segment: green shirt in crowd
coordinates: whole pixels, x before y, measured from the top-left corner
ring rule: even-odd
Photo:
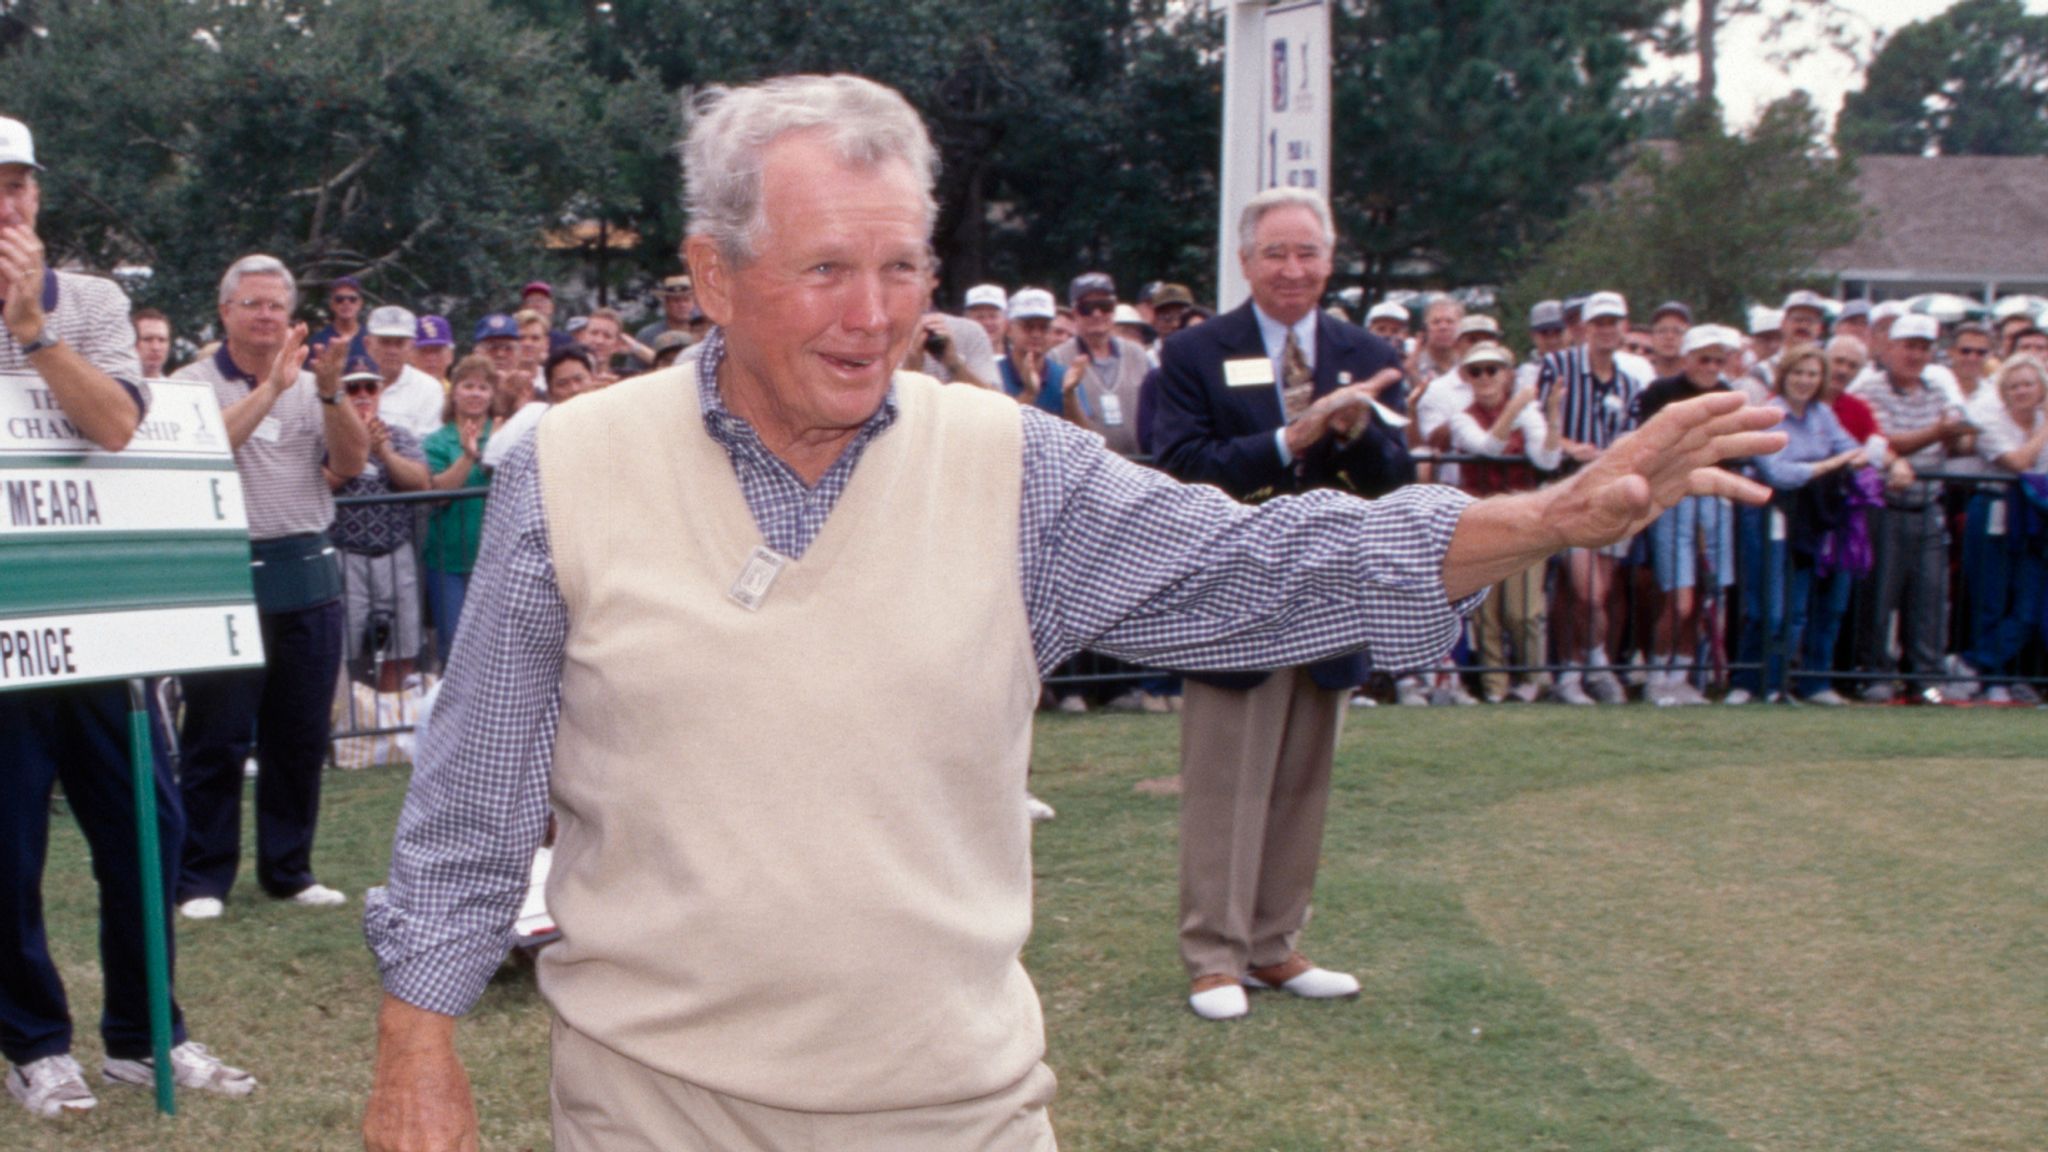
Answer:
[[[485,501],[481,498],[464,498],[449,502],[435,510],[430,520],[423,556],[427,569],[446,573],[467,574],[472,571],[479,548]],[[456,423],[450,422],[430,435],[422,442],[429,470],[437,475],[453,465],[461,457],[461,442]],[[464,488],[488,486],[491,474],[479,464],[474,464],[463,483]],[[479,438],[479,453],[492,431],[492,422],[487,421]]]

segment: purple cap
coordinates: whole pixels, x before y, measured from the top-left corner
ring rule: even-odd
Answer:
[[[453,344],[452,329],[448,320],[442,316],[429,314],[418,317],[415,338],[415,348],[447,347]]]
[[[360,282],[353,276],[344,276],[334,279],[328,286],[329,292],[342,288],[349,288],[361,291]]]
[[[521,298],[536,292],[547,296],[552,300],[554,291],[549,283],[542,281],[533,281],[527,283],[521,290]]]
[[[518,326],[511,316],[503,313],[494,313],[486,316],[478,322],[473,334],[473,343],[481,343],[490,339],[502,338],[517,339],[520,334]]]

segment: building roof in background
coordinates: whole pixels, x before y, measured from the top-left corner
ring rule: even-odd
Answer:
[[[1817,268],[1847,275],[1884,271],[1966,279],[1982,277],[2048,276],[2048,157],[1920,156],[1863,156],[1855,183],[1871,216],[1857,242],[1819,257]]]

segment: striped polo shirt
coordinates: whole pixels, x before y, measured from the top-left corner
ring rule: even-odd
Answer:
[[[327,531],[335,516],[333,497],[321,469],[327,454],[322,406],[312,372],[300,371],[297,383],[279,397],[268,415],[234,453],[242,481],[252,541]],[[223,412],[249,395],[258,381],[235,365],[224,342],[213,356],[198,360],[174,373],[174,378],[211,383]]]
[[[1616,358],[1610,379],[1602,381],[1594,374],[1586,347],[1577,345],[1545,357],[1538,375],[1539,400],[1547,403],[1554,389],[1565,389],[1560,430],[1561,437],[1604,449],[1632,428],[1631,410],[1638,395],[1649,383],[1630,374]]]
[[[45,269],[41,301],[46,315],[45,333],[56,336],[77,351],[88,362],[122,384],[142,405],[142,394],[137,385],[142,377],[126,295],[117,284],[99,277]],[[37,373],[6,326],[0,323],[0,372],[33,374]]]

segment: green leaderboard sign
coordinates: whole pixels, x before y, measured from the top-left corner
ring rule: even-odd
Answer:
[[[101,450],[79,434],[39,376],[0,375],[0,691],[262,665],[263,654],[251,583],[248,532],[241,487],[214,392],[204,383],[162,380],[147,382],[148,414],[128,448],[116,454]]]

